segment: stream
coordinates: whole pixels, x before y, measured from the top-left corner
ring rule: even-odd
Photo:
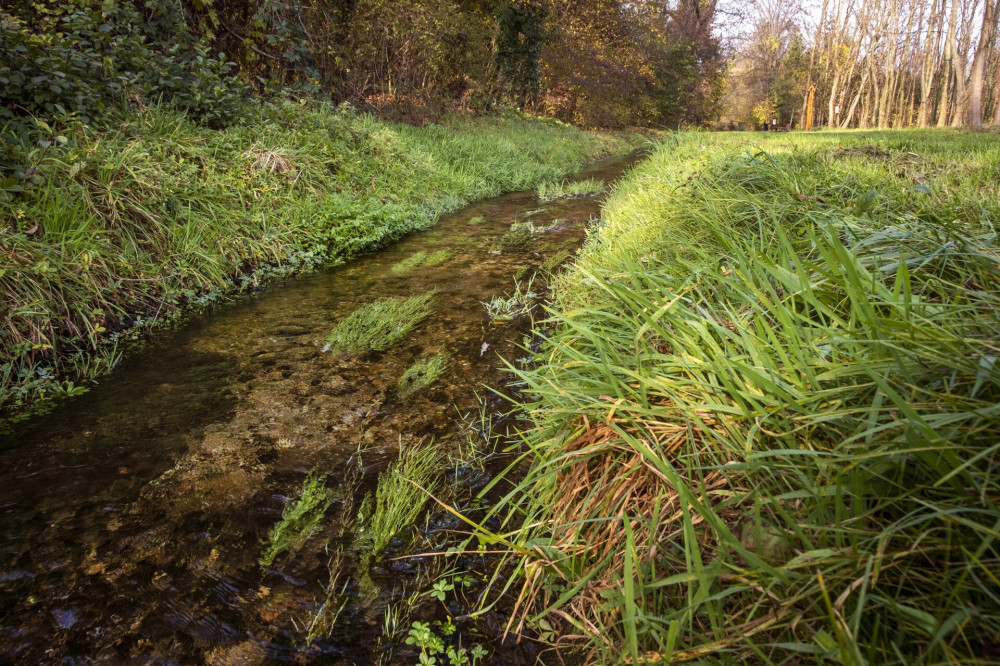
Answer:
[[[417,663],[418,650],[402,641],[409,626],[390,611],[442,573],[429,558],[374,557],[370,573],[378,591],[363,590],[354,561],[337,560],[330,554],[351,540],[333,526],[339,513],[353,511],[402,448],[461,440],[507,407],[499,392],[509,379],[498,357],[517,359],[531,320],[492,321],[481,303],[514,290],[516,273],[524,287],[537,271],[532,290],[544,292],[543,262],[579,248],[589,219],[599,215],[599,196],[540,202],[534,192],[519,192],[476,203],[381,251],[339,266],[308,274],[215,309],[138,350],[86,394],[67,401],[50,414],[18,424],[0,440],[0,663],[115,663],[178,664],[328,663],[332,664]],[[362,305],[383,297],[407,297],[435,290],[432,314],[394,348],[357,355],[324,352],[325,338],[336,323]],[[321,529],[300,549],[263,566],[259,561],[269,534],[312,470],[322,470],[333,497]],[[536,653],[530,641],[500,640],[505,619],[500,608],[459,626],[460,635],[480,634],[491,655],[479,663],[533,663]],[[401,374],[418,359],[441,350],[450,358],[446,372],[427,388],[405,399],[395,389]],[[334,586],[343,602],[330,630],[306,640],[307,630]],[[627,157],[598,164],[576,177],[612,181],[635,161]],[[394,275],[389,269],[419,252],[449,257],[445,262]],[[500,242],[513,222],[528,220],[536,227],[528,244],[514,248]],[[443,518],[437,526],[422,523],[410,553],[432,545],[428,531],[457,528]],[[444,604],[432,600],[406,619],[444,617]],[[469,611],[450,598],[448,615]]]

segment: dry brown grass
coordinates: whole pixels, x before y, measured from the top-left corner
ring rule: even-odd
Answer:
[[[629,516],[635,551],[643,564],[656,561],[659,549],[681,535],[685,512],[679,491],[647,452],[654,451],[665,460],[677,462],[677,471],[688,487],[701,488],[713,506],[740,491],[731,475],[679,462],[681,457],[689,457],[690,443],[695,442],[698,453],[714,458],[705,437],[697,435],[697,428],[718,428],[716,421],[706,413],[701,424],[647,418],[615,417],[623,404],[617,400],[603,422],[593,423],[584,415],[577,423],[581,433],[564,448],[554,486],[563,493],[554,498],[548,524],[552,539],[549,547],[534,546],[535,559],[525,565],[525,579],[508,628],[521,634],[532,609],[548,608],[556,599],[545,584],[551,573],[562,571],[575,559],[600,563],[601,571],[592,577],[571,600],[555,612],[564,621],[558,632],[561,642],[574,642],[589,637],[610,637],[600,629],[620,621],[619,609],[609,610],[605,593],[621,589],[621,572],[625,567],[627,535],[622,516]],[[702,553],[711,553],[715,546],[709,530],[697,530]],[[691,522],[697,529],[703,522],[701,515],[691,511]],[[611,520],[587,520],[581,517],[618,516]],[[734,522],[739,516],[724,510],[719,513]],[[672,411],[668,405],[661,405],[666,414]],[[629,440],[641,442],[642,447],[633,446]],[[657,521],[654,529],[648,529],[651,520]],[[577,571],[576,580],[588,576]],[[581,626],[589,636],[578,635]]]

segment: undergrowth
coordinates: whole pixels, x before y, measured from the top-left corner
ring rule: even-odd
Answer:
[[[529,476],[504,500],[505,533],[513,530],[520,589],[511,629],[532,626],[545,638],[579,650],[593,663],[666,663],[709,660],[730,663],[988,663],[1000,656],[1000,366],[1000,244],[997,237],[1000,136],[909,131],[768,137],[673,135],[610,196],[603,218],[573,266],[560,275],[550,322],[536,333],[547,338],[530,369],[517,371],[532,426],[522,433],[532,458]]]

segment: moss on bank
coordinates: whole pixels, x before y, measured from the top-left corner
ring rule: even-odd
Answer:
[[[104,128],[76,126],[53,127],[40,123],[31,135],[4,135],[0,153],[0,216],[4,243],[0,256],[0,413],[10,415],[48,398],[79,390],[73,383],[98,375],[114,363],[121,334],[153,325],[181,309],[204,307],[225,294],[254,288],[268,279],[324,263],[343,261],[382,246],[408,232],[429,226],[441,214],[474,199],[524,189],[574,171],[585,163],[629,148],[628,137],[584,132],[559,123],[523,117],[463,118],[422,128],[393,124],[330,105],[281,102],[254,110],[224,132],[206,129],[167,109],[142,109],[120,126]],[[5,176],[17,173],[24,186],[9,187]]]

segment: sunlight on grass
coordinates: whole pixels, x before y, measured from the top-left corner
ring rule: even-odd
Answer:
[[[537,553],[517,560],[522,585],[512,630],[539,616],[558,634],[584,635],[578,644],[593,663],[750,659],[783,663],[804,659],[856,663],[977,662],[1000,633],[1000,583],[992,572],[1000,558],[999,404],[1000,246],[994,228],[1000,209],[988,177],[1000,162],[1000,136],[907,131],[767,137],[673,135],[614,191],[575,265],[559,275],[548,339],[528,369],[516,372],[531,427],[522,434],[533,458],[527,478],[505,499],[506,531],[519,530],[518,544]]]

